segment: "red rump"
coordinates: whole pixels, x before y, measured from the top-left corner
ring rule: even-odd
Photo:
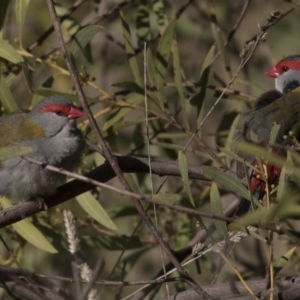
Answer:
[[[266,192],[265,190],[266,188],[266,183],[264,179],[264,177],[262,173],[255,170],[254,169],[252,176],[250,188],[251,188],[251,192],[254,193],[259,187],[260,189],[259,199],[263,199],[264,196]],[[269,185],[271,185],[277,182],[281,171],[281,168],[273,165],[269,163],[266,164],[267,174],[267,178],[266,178]],[[256,159],[255,159],[253,163],[254,166],[258,165],[258,163]],[[261,161],[262,164],[265,164],[265,161]]]

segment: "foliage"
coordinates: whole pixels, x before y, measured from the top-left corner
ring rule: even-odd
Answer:
[[[190,263],[184,268],[201,287],[213,280],[225,281],[263,276],[267,267],[271,277],[285,267],[289,274],[298,271],[299,253],[295,249],[297,242],[292,233],[297,232],[300,210],[297,204],[300,184],[299,156],[292,150],[286,158],[279,159],[270,152],[250,143],[240,145],[240,152],[263,157],[284,170],[277,187],[273,188],[266,203],[261,203],[250,194],[246,186],[231,174],[236,160],[244,161],[231,150],[234,133],[238,125],[240,114],[248,111],[259,94],[272,88],[273,83],[263,76],[264,70],[284,56],[295,53],[299,47],[298,31],[299,13],[297,8],[268,30],[267,41],[258,47],[240,70],[239,65],[245,61],[238,56],[247,41],[260,31],[255,24],[263,23],[275,8],[285,11],[293,7],[292,1],[255,0],[242,12],[247,1],[187,1],[187,6],[181,1],[100,1],[58,1],[55,5],[58,14],[61,18],[63,34],[89,104],[97,123],[113,154],[143,157],[170,162],[178,162],[178,176],[161,176],[170,174],[168,168],[159,175],[140,173],[135,169],[125,176],[133,192],[153,199],[161,203],[174,204],[174,208],[150,204],[143,204],[149,216],[157,227],[160,234],[173,250],[180,251],[204,242],[196,236],[214,223],[217,229],[209,238],[214,246],[221,240],[228,242],[222,253],[200,255],[201,275],[197,273],[198,264]],[[141,278],[150,280],[163,266],[162,256],[157,243],[127,195],[101,187],[94,187],[91,191],[2,230],[0,250],[1,265],[33,270],[39,273],[73,277],[72,262],[77,258],[69,253],[63,211],[70,210],[74,216],[83,261],[92,268],[100,256],[106,264],[97,279],[123,281],[137,281]],[[45,1],[0,0],[0,96],[1,114],[31,107],[45,96],[61,94],[78,103],[74,87],[60,50],[50,19]],[[255,211],[228,224],[223,208],[241,196],[252,202]],[[269,228],[277,224],[285,235],[278,236],[272,232],[255,231],[235,247],[228,230],[243,231],[248,224]],[[105,158],[93,148],[86,147],[83,163],[77,173],[84,174],[105,163]],[[93,286],[108,299],[121,299],[137,290],[136,286]],[[83,118],[78,125],[87,140],[102,148],[87,119]],[[213,221],[199,215],[180,212],[175,205],[218,216]],[[75,283],[56,282],[72,299],[77,293]],[[168,283],[170,295],[190,287],[186,283]],[[201,173],[202,180],[191,179],[191,165]],[[292,174],[294,190],[287,188],[285,174]],[[166,289],[153,290],[156,299],[162,299]],[[113,179],[108,184],[123,190],[118,180]],[[9,206],[9,200],[2,199],[1,204],[3,209]],[[0,289],[0,299],[7,299],[6,291]],[[219,268],[224,254],[227,267]],[[18,154],[29,149],[14,149]]]

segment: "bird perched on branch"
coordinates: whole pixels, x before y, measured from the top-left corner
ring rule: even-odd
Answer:
[[[256,136],[260,145],[268,147],[271,130],[274,123],[281,125],[274,144],[280,146],[274,147],[273,151],[282,156],[286,155],[286,146],[291,146],[300,141],[300,55],[292,55],[283,59],[265,73],[268,76],[275,78],[275,88],[277,89],[265,93],[258,98],[256,102],[253,110],[247,117],[241,129],[237,132],[235,141],[239,141],[243,139],[250,140],[250,133],[253,132]],[[253,195],[258,199],[262,199],[265,195],[266,183],[262,173],[251,169],[249,174],[250,180],[250,188]],[[278,181],[280,173],[280,168],[269,163],[266,164],[267,176],[267,182],[270,186]],[[239,216],[247,212],[250,208],[250,202],[243,198],[235,215]],[[237,175],[240,179],[245,177],[244,165],[239,161],[237,164]],[[257,167],[259,164],[254,157],[246,156],[245,160]]]
[[[84,140],[81,132],[76,125],[76,119],[84,115],[83,113],[64,97],[58,96],[52,96],[41,100],[30,112],[17,112],[7,115],[2,116],[0,120],[0,143],[1,147],[15,146],[31,146],[34,151],[26,156],[44,163],[63,168],[70,171],[79,165],[84,144]],[[14,157],[1,162],[0,167],[0,195],[5,196],[15,201],[27,200],[33,197],[43,196],[47,196],[55,193],[57,185],[64,179],[64,176],[44,168],[39,165],[33,164],[19,157]]]

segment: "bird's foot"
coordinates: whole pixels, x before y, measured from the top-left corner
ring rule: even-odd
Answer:
[[[35,196],[35,200],[37,200],[39,204],[39,209],[42,209],[46,211],[48,210],[48,206],[45,200],[46,200],[46,198],[41,196],[37,196],[36,198]]]

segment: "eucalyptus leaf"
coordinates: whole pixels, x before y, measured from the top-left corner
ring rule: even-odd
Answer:
[[[8,112],[12,112],[18,110],[18,106],[5,80],[3,75],[0,75],[0,100],[5,108]],[[1,45],[0,48],[1,50]]]
[[[134,48],[132,42],[131,34],[129,25],[122,11],[120,11],[120,14],[122,23],[123,35],[125,43],[125,47],[130,67],[134,77],[137,84],[142,87],[143,83],[138,64]]]
[[[78,202],[83,209],[93,218],[102,225],[112,230],[118,230],[118,229],[106,212],[101,205],[94,197],[90,192],[86,192],[86,193],[80,195],[76,197],[77,202]]]
[[[158,45],[156,54],[155,71],[155,77],[156,87],[159,93],[159,98],[161,109],[164,109],[165,106],[167,106],[167,103],[164,92],[164,86],[167,69],[169,57],[171,49],[173,37],[174,35],[176,22],[176,18],[174,16],[170,21],[163,34],[160,40]]]
[[[284,267],[285,266],[286,266],[290,259],[293,254],[297,248],[298,247],[294,247],[289,250],[282,256],[279,259],[278,258],[274,264],[273,269],[274,267],[274,278]]]
[[[146,0],[140,0],[139,3],[137,11],[136,24],[136,26],[138,41],[139,46],[142,47],[145,42],[150,42],[151,37],[150,20],[149,11],[150,13],[148,1]]]
[[[97,25],[90,25],[86,27],[77,32],[73,40],[71,47],[71,53],[73,58],[76,59],[78,56],[88,44],[91,40],[102,28],[101,26]]]
[[[1,57],[11,62],[16,64],[24,61],[23,57],[16,51],[14,47],[10,45],[7,41],[4,41],[1,37],[0,40],[0,57]]]
[[[15,0],[16,6],[16,14],[17,20],[19,24],[19,38],[22,49],[23,48],[22,39],[23,31],[24,27],[24,23],[27,9],[29,2],[29,0]]]
[[[188,168],[186,156],[182,151],[179,151],[178,156],[178,160],[179,168],[184,186],[187,193],[190,201],[193,206],[195,207],[195,203],[193,197],[193,196],[190,185],[188,173]]]
[[[25,219],[11,225],[17,233],[21,236],[28,242],[40,249],[50,253],[57,253],[57,251],[48,240],[41,232],[41,231],[28,220]],[[12,204],[10,200],[5,197],[1,197],[0,200],[1,204],[4,209],[9,207],[13,205]]]
[[[219,192],[217,185],[214,181],[212,181],[210,193],[210,202],[211,210],[213,214],[220,217],[224,216],[223,212],[223,208]],[[230,241],[226,224],[226,222],[221,220],[213,219],[214,222],[219,235],[223,237],[227,243],[228,245]]]

